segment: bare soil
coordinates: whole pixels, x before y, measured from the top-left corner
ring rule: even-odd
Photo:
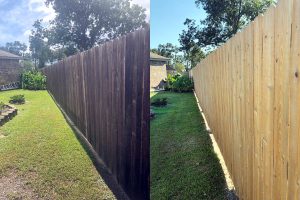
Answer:
[[[19,177],[18,176],[16,172],[12,171],[1,177],[0,178],[0,200],[38,200],[39,198],[29,186],[26,182],[26,181]]]

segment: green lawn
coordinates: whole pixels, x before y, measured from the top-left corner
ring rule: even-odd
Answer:
[[[49,95],[46,91],[37,91],[15,90],[14,91],[0,92],[0,101],[8,102],[10,96],[17,94],[24,94],[26,99],[26,104],[18,106],[19,112],[15,118],[0,128],[0,161],[0,180],[10,182],[6,179],[11,179],[12,185],[5,185],[9,188],[12,187],[21,188],[13,183],[17,181],[22,187],[21,192],[16,191],[11,194],[5,194],[12,199],[30,199],[34,196],[39,199],[113,199],[114,197],[112,193],[100,177],[91,160],[71,129],[66,122],[63,116]],[[2,196],[4,191],[0,191],[0,200]]]
[[[203,199],[226,199],[226,188],[225,179],[218,159],[213,150],[212,143],[208,134],[205,129],[205,125],[199,111],[194,97],[192,93],[179,93],[162,92],[158,93],[151,93],[151,102],[156,98],[168,98],[169,104],[166,108],[154,108],[157,117],[151,121],[151,199]]]

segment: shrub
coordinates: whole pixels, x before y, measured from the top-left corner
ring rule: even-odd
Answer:
[[[41,72],[34,70],[30,71],[28,71],[23,73],[21,77],[22,83],[22,87],[23,89],[34,90],[42,90],[46,89],[46,76],[44,76]]]
[[[24,95],[16,95],[11,97],[10,96],[10,100],[9,103],[14,104],[24,104],[25,103],[25,99]]]
[[[173,86],[174,83],[178,80],[180,76],[179,74],[173,75],[168,74],[166,82],[167,82],[167,84],[165,88],[165,90],[172,90]]]
[[[167,98],[161,98],[163,99],[157,98],[159,99],[155,99],[151,104],[152,106],[161,107],[166,106],[168,102],[167,103]]]
[[[187,75],[179,76],[181,75],[176,75],[174,76],[168,76],[167,81],[167,90],[170,90],[176,92],[192,92],[194,88],[194,84],[192,80]]]

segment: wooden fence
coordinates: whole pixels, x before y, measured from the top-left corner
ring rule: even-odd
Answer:
[[[149,199],[149,176],[150,172],[149,133],[149,123],[150,107],[149,103],[150,95],[150,65],[149,60],[150,50],[150,42],[149,27],[129,34],[125,36],[73,56],[42,70],[47,76],[47,86],[49,91],[54,97],[56,101],[63,109],[78,128],[84,135],[120,185],[131,199]]]
[[[277,6],[269,8],[263,16],[259,16],[242,31],[238,33],[226,43],[212,53],[196,67],[191,71],[195,82],[195,90],[213,133],[220,147],[240,199],[258,200],[279,199],[300,199],[300,70],[300,0],[281,0]]]

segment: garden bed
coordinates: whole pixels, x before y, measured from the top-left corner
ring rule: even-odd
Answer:
[[[9,105],[4,105],[0,111],[0,126],[4,125],[4,124],[10,120],[15,116],[17,115],[17,110],[18,112],[17,108],[14,107]]]

